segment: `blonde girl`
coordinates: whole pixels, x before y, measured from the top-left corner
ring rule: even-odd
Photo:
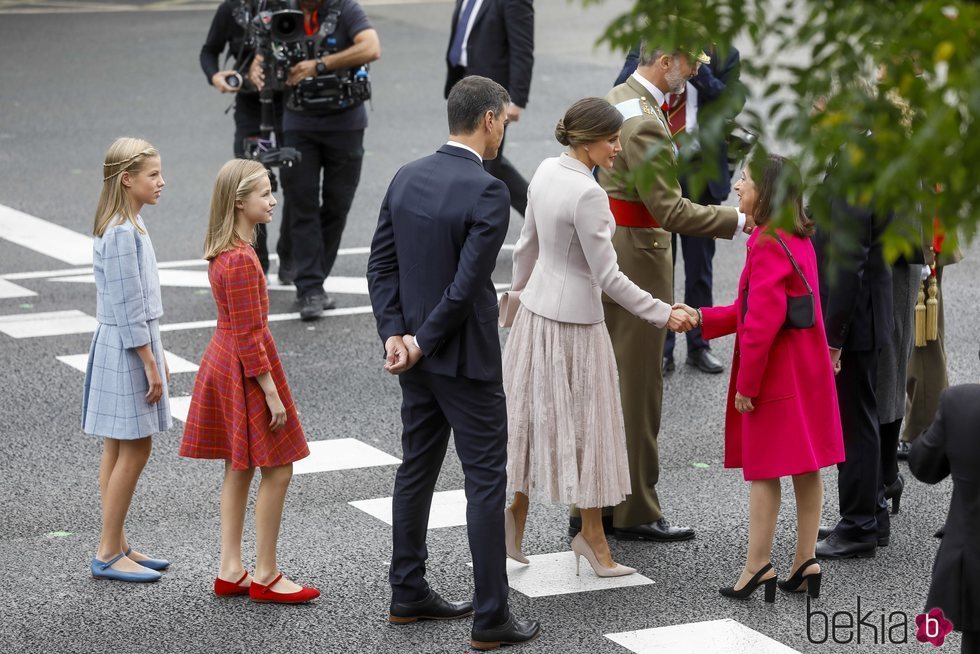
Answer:
[[[158,322],[163,313],[155,253],[140,212],[145,205],[156,205],[164,186],[159,151],[141,138],[117,138],[108,150],[103,166],[103,185],[94,220],[93,268],[97,292],[97,325],[90,348],[84,388],[82,428],[85,433],[103,437],[103,450],[99,477],[103,518],[100,542],[90,568],[93,578],[135,582],[157,581],[170,562],[151,558],[131,548],[124,530],[124,523],[138,479],[151,452],[151,436],[172,427],[168,396],[169,371],[166,364]]]
[[[221,498],[221,556],[213,591],[219,596],[249,595],[255,602],[302,603],[320,596],[318,590],[296,584],[283,576],[277,565],[277,544],[285,497],[292,474],[292,463],[310,454],[268,324],[268,298],[265,276],[252,245],[257,225],[270,223],[276,203],[267,170],[257,162],[238,159],[227,162],[218,173],[212,198],[208,230],[205,242],[205,257],[209,262],[209,278],[218,313],[218,325],[198,370],[180,452],[180,456],[225,460]],[[254,576],[244,568],[241,551],[244,517],[249,490],[256,466],[262,470],[256,505],[256,564]]]

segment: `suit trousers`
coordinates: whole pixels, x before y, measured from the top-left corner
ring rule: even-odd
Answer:
[[[961,650],[961,654],[980,654],[980,632],[976,631],[962,631]]]
[[[672,263],[675,268],[678,248],[678,235],[683,254],[685,278],[683,302],[693,308],[713,307],[712,289],[713,285],[713,258],[716,248],[715,239],[683,235],[673,233],[671,237],[672,241]],[[701,349],[710,349],[710,345],[702,336],[701,328],[697,327],[685,333],[688,353]],[[664,358],[673,358],[675,339],[675,332],[667,331],[664,352]],[[713,199],[705,203],[718,204]]]
[[[843,537],[856,541],[868,542],[890,533],[890,523],[884,492],[880,437],[875,391],[877,379],[878,351],[858,351],[843,349],[841,371],[836,378],[836,382],[845,450],[845,461],[838,465],[838,488],[841,519],[836,528]]]
[[[467,531],[475,580],[473,629],[496,627],[509,618],[503,515],[506,496],[507,419],[505,399],[502,382],[486,382],[429,373],[415,368],[399,376],[403,397],[401,413],[403,425],[403,461],[396,474],[392,506],[393,552],[389,575],[394,600],[408,602],[424,599],[429,588],[425,578],[427,553],[426,538],[428,518],[433,492],[445,457],[451,430],[465,478]]]
[[[236,127],[234,136],[233,149],[235,158],[244,158],[245,154],[244,142],[246,138],[257,137],[261,135],[261,106],[257,94],[238,94],[235,100],[234,118]],[[280,259],[280,266],[290,261],[289,206],[284,197],[281,214],[282,218],[279,238],[276,249]],[[264,273],[269,271],[269,254],[267,242],[267,225],[259,224],[256,228],[256,238],[255,249]],[[276,112],[274,120],[276,143],[280,145],[284,142],[282,128],[282,102],[280,101],[274,104]]]
[[[292,257],[298,298],[323,293],[323,284],[334,266],[348,215],[360,178],[363,155],[363,130],[347,131],[286,131],[285,136],[286,145],[297,149],[301,155],[301,161],[282,171],[285,195],[290,207]]]

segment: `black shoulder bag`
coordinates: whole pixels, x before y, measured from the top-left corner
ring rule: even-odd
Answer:
[[[786,318],[781,329],[807,329],[815,326],[815,310],[814,293],[806,277],[802,272],[787,246],[778,234],[773,234],[785,251],[798,275],[802,280],[808,291],[808,295],[802,296],[788,296]],[[742,315],[743,323],[748,306],[748,286],[744,295],[742,307]]]

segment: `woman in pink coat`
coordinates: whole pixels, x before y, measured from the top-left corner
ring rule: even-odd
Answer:
[[[751,481],[748,559],[735,586],[719,589],[724,596],[746,599],[759,585],[765,585],[767,602],[775,601],[776,573],[769,561],[781,495],[779,477],[792,476],[797,503],[797,544],[790,578],[778,584],[785,590],[807,592],[818,597],[821,573],[814,555],[823,500],[820,470],[845,459],[832,364],[821,315],[815,253],[810,238],[815,228],[802,212],[799,174],[793,163],[771,154],[754,177],[747,166],[735,186],[741,211],[753,217],[757,226],[747,243],[747,254],[734,305],[702,308],[699,317],[706,340],[736,333],[727,406],[725,436],[725,468],[742,468],[745,480]],[[790,298],[813,298],[812,324],[804,328],[788,325],[787,309]],[[770,220],[784,210],[794,213],[794,228],[791,233],[769,226]]]

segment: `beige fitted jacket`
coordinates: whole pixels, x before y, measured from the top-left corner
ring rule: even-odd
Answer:
[[[591,170],[568,153],[543,161],[530,181],[524,228],[514,251],[512,291],[519,291],[521,304],[535,314],[556,321],[579,324],[597,324],[604,320],[601,296],[602,291],[633,314],[661,328],[668,322],[670,305],[659,300],[632,282],[620,271],[611,238],[616,227],[606,194],[594,179]]]

